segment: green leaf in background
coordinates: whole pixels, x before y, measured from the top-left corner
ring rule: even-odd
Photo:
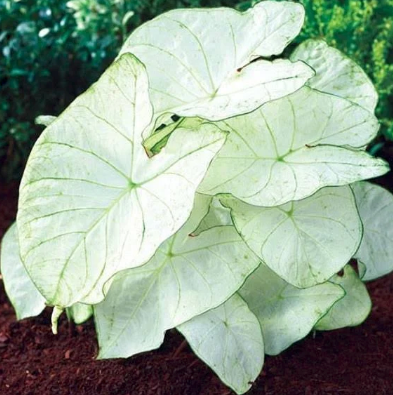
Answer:
[[[90,89],[78,98],[44,131],[32,152],[21,185],[18,218],[22,259],[31,277],[50,305],[67,307],[79,302],[94,304],[104,299],[103,286],[117,271],[147,263],[162,242],[176,232],[187,219],[192,209],[195,192],[213,157],[223,144],[226,136],[214,125],[196,119],[190,119],[174,132],[162,153],[149,160],[141,144],[142,131],[150,125],[152,110],[149,100],[147,75],[143,66],[132,54],[126,54],[116,61]]]
[[[16,314],[18,320],[39,315],[45,309],[45,299],[39,292],[30,278],[20,258],[19,251],[18,233],[16,224],[13,224],[9,229],[2,240],[1,247],[1,271],[6,292],[15,310]]]
[[[198,116],[211,120],[219,120],[251,111],[265,103],[286,95],[300,88],[313,75],[313,71],[302,62],[292,63],[288,60],[249,62],[261,56],[266,57],[280,54],[292,39],[297,36],[304,22],[304,10],[301,5],[288,2],[283,3],[267,1],[258,4],[243,14],[228,8],[181,10],[173,10],[158,17],[135,30],[124,44],[120,54],[131,52],[145,64],[149,75],[151,97],[156,117],[168,112],[183,116]]]
[[[199,195],[196,200],[196,205],[189,220],[178,233],[164,243],[149,262],[142,267],[121,272],[116,275],[110,290],[104,301],[94,307],[96,325],[100,347],[99,358],[126,357],[159,347],[163,341],[165,331],[175,327],[206,311],[216,307],[224,302],[239,289],[249,274],[259,266],[259,259],[251,252],[232,226],[215,227],[196,236],[189,236],[209,210],[210,198]]]
[[[346,293],[344,297],[332,306],[332,307],[324,317],[316,324],[315,329],[318,330],[332,330],[350,326],[356,326],[361,324],[371,312],[372,303],[366,287],[359,277],[355,270],[350,265],[346,265],[342,276],[338,275],[334,275],[329,281],[342,287]]]
[[[351,188],[345,185],[344,187],[328,187],[303,200],[291,202],[277,207],[262,207],[252,206],[233,198],[222,199],[224,205],[230,208],[234,224],[239,233],[248,245],[261,259],[268,266],[283,279],[297,287],[306,288],[326,281],[345,266],[357,250],[362,236],[362,227]]]
[[[258,320],[241,297],[235,294],[222,305],[188,321],[177,328],[185,337],[196,355],[215,371],[221,380],[238,394],[243,394],[249,390],[253,381],[257,378],[262,368],[264,360],[264,349],[261,328]]]
[[[359,248],[354,257],[358,260],[360,267],[363,280],[366,281],[375,279],[393,271],[393,229],[392,225],[393,213],[393,198],[392,194],[380,186],[365,182],[359,182],[352,186],[355,196],[360,216],[363,223],[364,232],[362,241]]]
[[[265,265],[261,265],[247,280],[243,287],[239,291],[251,310],[256,316],[261,324],[266,354],[271,355],[277,355],[297,341],[305,337],[334,304],[344,297],[345,293],[342,287],[329,282],[305,289],[299,289],[285,282]]]
[[[307,197],[323,187],[333,185],[337,186],[385,174],[390,169],[383,160],[377,159],[358,149],[364,147],[378,132],[378,121],[373,115],[359,106],[344,99],[323,93],[305,87],[284,98],[268,103],[252,113],[222,121],[217,125],[231,131],[223,148],[213,161],[198,191],[207,194],[229,193],[250,204],[264,206],[275,206]]]
[[[307,82],[307,85],[317,90],[335,95],[349,100],[359,105],[373,113],[376,107],[378,99],[378,95],[371,81],[361,67],[337,49],[330,47],[323,40],[307,40],[298,46],[291,56],[291,60],[296,61],[304,61],[316,71],[316,75]]]

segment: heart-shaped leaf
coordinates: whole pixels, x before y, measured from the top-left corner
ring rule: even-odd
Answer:
[[[349,186],[324,188],[306,199],[292,202],[276,207],[261,207],[249,205],[233,198],[222,199],[225,205],[230,208],[233,220],[236,228],[250,248],[273,270],[283,279],[297,287],[306,288],[326,281],[346,265],[358,248],[362,235],[362,226],[357,210],[353,194]]]
[[[133,53],[145,64],[149,75],[151,97],[156,117],[167,112],[183,116],[199,116],[205,119],[218,120],[251,111],[265,103],[293,92],[303,86],[306,81],[314,75],[314,71],[302,62],[293,63],[288,60],[277,60],[273,62],[262,60],[249,63],[256,58],[280,54],[292,39],[298,35],[304,20],[304,10],[301,5],[288,2],[275,2],[267,1],[259,4],[243,13],[228,8],[183,10],[174,10],[159,16],[135,30],[124,44],[121,53]]]
[[[265,105],[252,113],[220,122],[221,127],[231,132],[226,143],[213,162],[199,189],[199,192],[208,194],[229,193],[250,204],[265,206],[276,206],[290,201],[305,198],[325,186],[338,186],[384,174],[390,169],[384,161],[374,158],[363,151],[358,150],[366,145],[378,132],[378,121],[373,115],[361,107],[346,100],[305,87],[296,93]]]
[[[165,331],[175,327],[223,303],[240,288],[246,278],[259,264],[259,259],[251,252],[232,226],[215,227],[202,233],[198,236],[189,236],[207,212],[211,198],[199,195],[191,217],[178,233],[161,245],[152,259],[142,267],[121,272],[116,275],[110,290],[104,301],[95,307],[95,317],[100,347],[100,358],[126,357],[159,347],[163,341]]]
[[[261,328],[258,320],[241,297],[235,294],[222,305],[190,320],[177,328],[185,337],[195,353],[200,358],[215,371],[221,380],[238,394],[243,394],[249,390],[253,381],[257,378],[262,369],[264,358],[264,349]]]
[[[149,101],[147,74],[142,64],[132,55],[126,54],[113,64],[89,90],[78,98],[44,132],[33,149],[22,180],[18,216],[22,260],[34,282],[50,304],[65,308],[79,301],[93,305],[103,300],[103,285],[118,271],[144,264],[150,259],[160,244],[178,230],[187,219],[192,209],[195,192],[213,157],[224,143],[225,134],[215,126],[196,119],[186,120],[172,135],[166,147],[156,157],[148,158],[141,144],[143,130],[149,126],[152,116],[152,108]]]
[[[329,282],[305,289],[299,289],[285,282],[265,265],[261,265],[247,280],[243,287],[239,291],[251,310],[256,316],[261,324],[266,354],[277,355],[297,341],[305,337],[334,304],[344,297],[345,293],[341,287]]]

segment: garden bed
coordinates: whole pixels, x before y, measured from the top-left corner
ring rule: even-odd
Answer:
[[[197,359],[188,347],[182,347],[183,337],[175,331],[169,332],[164,345],[158,350],[128,359],[96,361],[97,343],[92,322],[72,328],[63,317],[57,336],[52,335],[50,327],[50,314],[48,310],[39,318],[17,321],[0,283],[0,395],[50,394],[71,395],[96,394],[121,395],[134,394],[203,395],[231,393],[219,380],[206,365]],[[277,357],[267,357],[263,371],[249,394],[304,394],[308,395],[327,394],[393,394],[393,274],[368,284],[374,305],[371,315],[362,326],[329,332],[312,334]],[[15,218],[17,197],[17,184],[0,185],[0,237]],[[392,178],[389,174],[381,183],[392,187]]]

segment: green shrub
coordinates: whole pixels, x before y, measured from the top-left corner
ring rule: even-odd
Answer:
[[[0,46],[3,56],[0,62],[1,88],[0,111],[0,163],[2,176],[8,178],[18,176],[23,163],[40,130],[34,126],[34,117],[44,113],[57,114],[68,105],[72,98],[93,82],[112,59],[121,41],[122,30],[116,24],[120,16],[114,12],[110,18],[112,10],[92,7],[92,1],[84,1],[26,0],[22,1],[2,0],[0,4],[1,11],[0,24]]]

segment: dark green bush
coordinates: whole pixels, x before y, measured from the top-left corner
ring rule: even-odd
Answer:
[[[100,6],[97,1],[84,0],[80,1],[36,0],[0,0],[0,49],[3,55],[0,59],[0,159],[1,176],[7,178],[18,175],[23,163],[40,130],[34,124],[34,118],[41,114],[58,114],[73,98],[94,81],[114,56],[125,31],[121,21],[125,13],[118,3],[110,7]]]
[[[34,118],[42,114],[56,115],[66,107],[71,100],[95,80],[114,58],[124,38],[141,23],[169,9],[184,7],[215,6],[234,6],[243,10],[252,5],[254,1],[221,0],[27,0],[0,0],[0,126],[0,180],[18,177],[28,154],[41,129],[34,125]],[[307,11],[307,24],[300,38],[322,37],[329,43],[339,48],[362,65],[375,83],[380,95],[380,100],[377,113],[383,124],[382,133],[393,140],[393,112],[392,108],[393,76],[392,53],[393,37],[393,0],[301,0]]]

